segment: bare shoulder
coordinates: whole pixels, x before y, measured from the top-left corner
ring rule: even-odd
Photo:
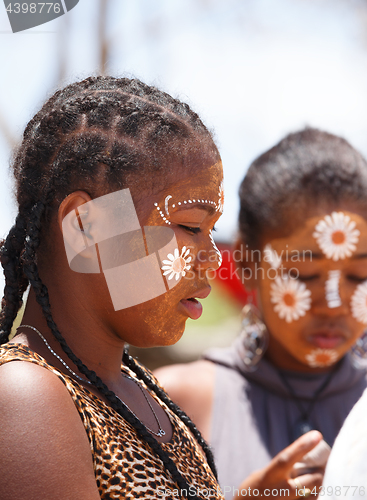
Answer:
[[[172,365],[157,369],[154,373],[157,378],[174,402],[178,404],[192,419],[207,440],[209,437],[213,399],[215,368],[214,364],[205,360],[201,360],[192,363]]]
[[[3,500],[55,498],[55,491],[59,500],[73,498],[96,500],[100,499],[94,476],[92,457],[89,443],[84,427],[68,391],[55,374],[37,364],[21,361],[13,361],[0,366],[0,441],[2,445],[0,451],[0,469],[8,472],[0,475],[0,488]]]

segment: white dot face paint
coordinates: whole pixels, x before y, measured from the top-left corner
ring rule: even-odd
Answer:
[[[311,292],[307,289],[305,284],[297,280],[286,275],[282,277],[278,276],[271,285],[270,294],[272,303],[275,304],[274,310],[280,318],[285,320],[288,323],[297,320],[301,317],[304,316],[311,306]]]
[[[359,240],[360,232],[356,227],[356,223],[350,219],[350,217],[342,212],[332,212],[332,214],[326,216],[316,224],[313,235],[322,251],[326,256],[334,261],[341,260],[351,256],[356,249],[356,246]]]
[[[325,284],[325,294],[327,303],[329,308],[336,308],[342,305],[341,299],[339,293],[339,285],[341,274],[341,270],[330,270],[328,273],[328,278]]]
[[[306,361],[309,366],[314,367],[324,367],[329,366],[333,364],[337,361],[338,357],[337,351],[330,349],[325,349],[317,348],[310,353],[305,356]]]
[[[175,203],[171,205],[173,209],[177,205],[179,206],[195,203],[209,204],[214,206],[217,212],[218,211],[223,214],[224,199],[223,180],[219,188],[218,197],[218,203],[212,200],[200,200],[192,199],[176,201]],[[162,211],[158,203],[154,203],[154,205],[157,209],[164,220],[170,225],[169,219],[165,220],[165,216],[169,217],[170,213],[169,212],[169,204],[171,199],[173,198],[171,194],[165,197],[165,204],[164,208],[165,212]]]
[[[166,260],[161,261],[164,265],[160,268],[164,271],[162,275],[167,276],[167,280],[172,280],[174,277],[177,282],[182,276],[183,278],[186,274],[186,272],[192,268],[189,264],[193,258],[189,255],[191,250],[183,246],[180,254],[178,248],[175,249],[173,254],[169,253]]]
[[[281,256],[278,255],[278,254],[269,243],[264,248],[263,254],[264,256],[264,261],[269,263],[270,267],[276,270],[277,269],[281,266],[282,260]]]
[[[158,204],[159,203],[154,203],[154,205],[158,211],[163,220],[166,224],[171,225],[171,223],[165,216],[164,212],[163,212]]]
[[[363,324],[367,324],[367,280],[357,286],[355,291],[351,299],[351,309],[353,317],[359,322]]]

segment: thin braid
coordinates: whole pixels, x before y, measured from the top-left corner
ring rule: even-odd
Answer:
[[[213,454],[209,446],[189,416],[177,405],[173,402],[165,391],[158,386],[145,370],[142,369],[136,362],[134,358],[130,355],[125,348],[123,355],[123,361],[139,378],[143,380],[148,387],[171,409],[185,424],[193,434],[206,455],[207,461],[216,479],[218,479],[218,477]]]
[[[8,340],[14,320],[22,304],[22,297],[28,283],[25,279],[20,261],[20,255],[24,246],[25,230],[25,219],[18,214],[15,224],[11,229],[6,239],[2,242],[0,252],[0,258],[1,264],[4,270],[5,282],[4,294],[1,305],[0,322],[1,327],[0,336],[0,345]]]

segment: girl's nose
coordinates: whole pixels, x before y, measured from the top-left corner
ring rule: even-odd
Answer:
[[[337,271],[333,271],[329,273],[324,285],[324,294],[318,294],[318,297],[313,300],[313,308],[315,313],[331,316],[347,315],[350,311],[350,297],[346,287],[343,286],[341,273]]]
[[[198,270],[210,270],[208,269],[216,270],[219,268],[222,262],[222,257],[220,251],[217,247],[210,233],[209,238],[206,238],[202,245],[198,250],[195,259],[194,263],[194,267]]]

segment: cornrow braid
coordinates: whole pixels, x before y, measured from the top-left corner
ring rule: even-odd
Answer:
[[[0,260],[3,267],[6,280],[0,320],[0,345],[7,341],[16,315],[22,303],[22,296],[28,284],[32,286],[48,326],[65,353],[78,368],[107,399],[111,405],[125,420],[131,424],[157,455],[181,490],[191,498],[197,498],[169,455],[158,442],[93,371],[89,369],[72,351],[53,320],[48,290],[39,275],[37,263],[37,251],[40,245],[44,227],[62,199],[70,193],[79,189],[85,190],[93,198],[101,195],[100,186],[108,192],[117,188],[122,190],[127,184],[129,175],[134,175],[141,167],[152,172],[162,170],[162,151],[180,155],[185,141],[206,141],[212,152],[219,156],[210,134],[197,115],[186,105],[153,87],[147,86],[138,80],[120,79],[109,77],[91,77],[56,92],[28,124],[23,135],[23,141],[13,160],[13,167],[16,183],[19,212],[15,224],[4,241],[0,243]],[[144,372],[130,356],[125,357],[125,361],[147,385],[189,428],[205,452],[209,466],[217,477],[212,453],[193,423]]]

